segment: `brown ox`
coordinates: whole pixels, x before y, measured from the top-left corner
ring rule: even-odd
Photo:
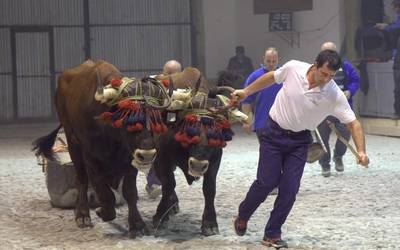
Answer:
[[[122,187],[123,197],[127,201],[129,212],[128,218],[129,228],[129,237],[135,237],[139,233],[149,233],[137,209],[137,198],[136,177],[138,172],[137,168],[149,168],[154,160],[156,152],[151,131],[144,129],[134,132],[127,132],[125,121],[119,129],[109,123],[98,118],[100,114],[109,111],[115,111],[117,105],[109,105],[95,101],[95,95],[102,95],[104,86],[114,79],[120,79],[121,74],[116,67],[104,61],[87,61],[81,65],[63,72],[59,77],[55,100],[56,108],[61,125],[49,135],[40,138],[34,142],[36,153],[41,154],[48,158],[52,158],[52,147],[58,130],[63,126],[67,139],[69,152],[77,174],[76,184],[79,193],[75,209],[75,217],[78,227],[86,227],[92,225],[89,211],[87,194],[88,182],[92,185],[97,195],[100,206],[96,211],[97,215],[104,221],[113,220],[116,216],[115,207],[115,199],[111,187],[116,189],[122,179]],[[161,91],[157,92],[151,82],[141,79],[132,84],[140,84],[140,91],[147,92],[146,96],[159,95]],[[147,99],[139,102],[142,108],[142,114],[154,113],[154,109],[145,103]],[[131,84],[129,88],[134,91],[136,86]],[[121,114],[126,114],[123,109]]]

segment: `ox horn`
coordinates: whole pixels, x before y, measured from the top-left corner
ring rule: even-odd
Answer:
[[[219,97],[218,98],[223,104],[222,106],[218,106],[210,108],[208,110],[214,113],[222,113],[235,108],[235,104],[228,99],[231,98],[224,95],[222,95]],[[217,93],[221,92],[224,90],[226,90],[232,93],[235,89],[229,86],[218,86],[217,89]]]
[[[96,68],[97,84],[97,91],[96,91],[99,95],[103,95],[104,94],[104,90],[100,74],[98,69]]]
[[[101,80],[100,74],[98,69],[96,68],[95,67],[96,72],[97,82],[97,88],[95,94],[95,100],[100,101],[102,101],[104,97],[104,91]]]
[[[191,92],[191,96],[195,96],[197,93],[199,89],[202,77],[202,75],[200,75],[196,83],[194,88]]]
[[[169,81],[168,90],[168,94],[171,98],[172,97],[174,89],[174,87],[173,80],[171,76],[169,76]]]
[[[231,93],[232,93],[236,90],[230,86],[217,86],[217,94],[223,93],[221,92],[225,90],[227,91]]]

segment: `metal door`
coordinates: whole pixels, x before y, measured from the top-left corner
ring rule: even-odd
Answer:
[[[13,82],[14,120],[23,121],[40,121],[51,120],[54,116],[54,108],[53,99],[55,86],[54,71],[53,48],[53,35],[51,27],[18,27],[11,30],[11,38],[13,66]]]

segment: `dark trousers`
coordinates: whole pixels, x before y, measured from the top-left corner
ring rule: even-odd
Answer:
[[[270,118],[266,121],[266,125],[260,132],[260,149],[257,178],[252,184],[245,198],[239,206],[239,218],[249,220],[260,204],[264,202],[270,192],[277,186],[279,191],[265,229],[265,235],[273,238],[281,236],[281,228],[290,212],[295,201],[297,192],[298,192],[307,156],[308,143],[311,144],[312,139],[309,131],[294,132],[282,129]]]
[[[161,185],[161,183],[159,179],[157,178],[156,173],[154,169],[154,166],[152,166],[149,171],[148,175],[147,176],[147,184],[150,188],[151,186],[151,185],[155,184],[156,185]]]
[[[341,135],[342,135],[348,142],[351,136],[351,135],[345,124],[341,123],[337,118],[332,116],[328,116],[318,127],[318,130],[325,145],[327,150],[327,153],[322,156],[319,161],[320,165],[324,167],[328,167],[330,165],[331,155],[329,143],[329,138],[331,133],[331,129],[329,127],[327,123],[327,119],[328,120],[333,123]],[[335,145],[333,158],[342,158],[345,153],[347,149],[346,145],[342,143],[339,139],[337,139]]]
[[[259,128],[261,129],[255,129],[255,131],[259,144],[261,143],[261,137],[263,129],[264,128]]]
[[[394,109],[396,114],[399,115],[400,115],[400,69],[394,69],[393,75],[394,77]]]

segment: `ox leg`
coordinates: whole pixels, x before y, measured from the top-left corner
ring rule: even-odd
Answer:
[[[113,220],[116,216],[115,205],[116,202],[114,194],[109,186],[105,176],[97,170],[96,166],[100,166],[100,163],[86,159],[87,161],[86,163],[91,184],[97,196],[99,203],[100,207],[96,209],[96,214],[105,222]]]
[[[157,174],[162,184],[162,197],[158,206],[156,213],[153,217],[153,225],[156,229],[163,223],[168,221],[170,214],[176,214],[179,210],[178,202],[178,198],[175,191],[176,183],[174,175],[172,168],[165,168],[161,169],[156,167]]]
[[[136,183],[136,179],[138,171],[133,169],[128,175],[124,176],[123,185],[123,190],[122,188],[124,199],[127,201],[128,207],[129,238],[135,238],[139,235],[149,235],[149,231],[140,214],[137,207],[138,194],[137,189]]]
[[[214,203],[216,191],[216,180],[221,158],[221,154],[216,160],[210,161],[209,170],[205,174],[203,182],[203,193],[205,201],[205,205],[202,218],[202,223],[201,230],[203,235],[208,236],[219,234],[219,230],[216,215],[215,207]]]
[[[77,226],[81,228],[85,227],[89,227],[93,226],[90,216],[87,193],[88,187],[88,177],[82,157],[81,150],[79,146],[68,140],[68,147],[70,156],[75,168],[76,174],[76,186],[78,190],[78,195],[76,203],[74,213],[75,211],[75,219]]]

